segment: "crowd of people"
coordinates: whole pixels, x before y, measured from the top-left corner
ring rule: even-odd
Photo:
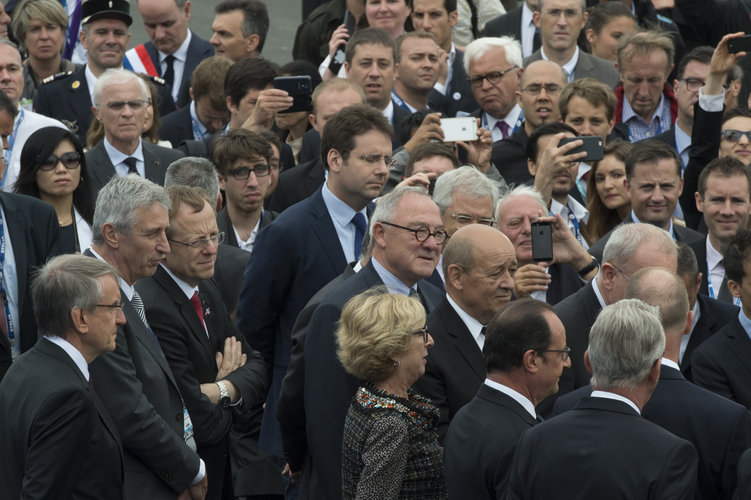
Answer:
[[[11,0],[0,8],[0,331],[0,498],[195,499],[541,499],[558,498],[751,499],[751,55],[734,49],[751,29],[751,5],[742,0],[305,0],[290,61],[269,61],[262,53],[273,22],[262,0],[219,0],[208,41],[190,30],[190,0]],[[132,9],[137,9],[150,40],[131,43]],[[452,137],[451,118],[463,118],[463,140]],[[297,81],[304,99],[283,89]]]

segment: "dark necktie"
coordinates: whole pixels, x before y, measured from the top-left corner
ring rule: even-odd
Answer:
[[[733,297],[729,290],[727,285],[728,281],[726,273],[721,284],[720,288],[717,292],[717,299],[721,301],[733,304]],[[720,260],[720,264],[724,266],[724,260]]]
[[[364,216],[361,212],[357,212],[353,217],[351,221],[355,226],[354,255],[355,261],[359,260],[362,247],[362,244],[366,229],[367,229],[367,224]]]
[[[137,159],[133,157],[129,157],[122,161],[128,166],[128,174],[133,174],[140,175],[137,170],[136,166],[137,162]]]
[[[486,336],[486,331],[487,327],[485,326],[484,325],[481,329],[480,334],[480,343],[482,346],[480,347],[482,351],[482,347],[483,348]]]
[[[203,310],[200,298],[198,292],[194,292],[193,296],[190,298],[190,302],[204,327],[206,330],[206,325],[204,319]]]
[[[500,129],[502,133],[503,139],[505,139],[509,137],[509,124],[502,120],[500,120],[496,122],[496,127]]]
[[[162,77],[165,81],[166,85],[172,89],[174,82],[174,69],[173,65],[175,58],[171,53],[165,59],[166,65],[166,69]]]
[[[533,53],[537,51],[541,48],[541,34],[540,29],[536,27],[535,30],[533,37],[533,47],[532,49]]]

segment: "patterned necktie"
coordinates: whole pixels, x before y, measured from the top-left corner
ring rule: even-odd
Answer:
[[[354,260],[357,261],[359,260],[362,247],[362,244],[366,229],[367,229],[367,224],[364,216],[361,212],[357,212],[353,217],[351,221],[355,226],[354,256]]]
[[[502,133],[503,139],[505,139],[509,137],[509,124],[502,120],[496,122],[496,127],[500,129]]]

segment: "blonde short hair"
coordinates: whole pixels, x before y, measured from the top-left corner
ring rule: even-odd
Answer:
[[[419,300],[399,294],[390,294],[385,286],[378,286],[355,296],[346,303],[343,309],[336,334],[338,343],[337,355],[345,370],[353,376],[370,381],[378,381],[389,377],[395,368],[390,356],[404,353],[409,347],[412,333],[423,327],[425,323],[425,311]]]

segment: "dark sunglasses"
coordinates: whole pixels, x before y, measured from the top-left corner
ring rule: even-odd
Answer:
[[[58,162],[61,162],[66,169],[75,169],[79,167],[81,158],[77,152],[69,152],[63,153],[60,157],[51,154],[48,158],[41,162],[39,169],[43,171],[50,171],[56,168]]]

